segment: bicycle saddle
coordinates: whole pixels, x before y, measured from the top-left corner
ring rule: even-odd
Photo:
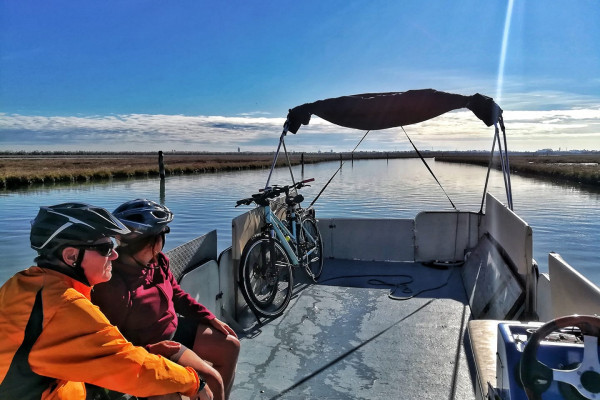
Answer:
[[[300,194],[295,195],[297,196],[287,196],[286,199],[286,204],[292,206],[296,204],[300,204],[304,199],[304,197]]]

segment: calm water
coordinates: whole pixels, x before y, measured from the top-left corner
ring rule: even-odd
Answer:
[[[600,285],[600,267],[595,253],[600,247],[600,194],[570,187],[512,175],[514,210],[533,227],[534,255],[542,272],[547,272],[547,252],[556,251],[595,284]],[[350,217],[363,218],[376,217],[413,218],[420,210],[451,210],[451,205],[419,159],[363,160],[346,163],[315,205],[318,217]],[[247,197],[265,184],[269,170],[228,173],[167,177],[164,190],[164,203],[176,214],[166,245],[167,250],[203,233],[217,228],[219,252],[231,245],[231,219],[250,207],[234,207],[236,200]],[[80,201],[102,206],[110,210],[127,200],[142,197],[161,201],[160,180],[152,179],[120,182],[41,188],[0,194],[1,217],[0,222],[0,250],[6,259],[0,266],[0,282],[4,282],[14,273],[31,265],[35,254],[29,247],[29,221],[34,218],[40,205],[51,205],[69,201]],[[482,167],[427,161],[459,210],[478,211],[480,206],[486,170]],[[304,178],[315,178],[314,186],[302,190],[308,205],[339,166],[338,162],[305,166]],[[488,190],[502,201],[506,199],[501,172],[492,171]],[[276,170],[270,183],[290,184],[289,172],[286,168]],[[301,178],[300,167],[293,169],[297,180]]]

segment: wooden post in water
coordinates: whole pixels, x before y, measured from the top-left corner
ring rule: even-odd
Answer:
[[[304,175],[304,153],[301,153],[301,173],[303,177]]]
[[[342,153],[340,153],[340,168],[341,168],[343,164],[343,160]]]
[[[163,179],[160,180],[159,194],[159,198],[160,204],[164,206],[165,204],[165,180]]]
[[[159,150],[158,155],[159,171],[160,179],[163,180],[165,179],[165,170],[164,165],[163,152]]]

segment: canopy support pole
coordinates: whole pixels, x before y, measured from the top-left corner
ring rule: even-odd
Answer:
[[[340,164],[340,166],[334,173],[320,191],[317,196],[313,199],[308,208],[312,207],[314,203],[318,200],[321,195],[337,174],[342,168],[344,163],[346,162],[342,161]],[[353,155],[355,151],[362,142],[370,132],[370,130],[368,130],[363,136],[357,144],[350,154]]]
[[[490,155],[487,173],[481,203],[479,214],[483,214],[483,207],[485,199],[485,196],[487,192],[487,187],[488,185],[490,172],[493,164],[493,158],[495,149],[496,141],[496,136],[498,129],[497,125],[495,126],[496,132],[494,136],[493,143]]]
[[[288,131],[288,119],[284,124],[283,130],[281,134],[277,150],[274,156],[274,157],[268,177],[265,187],[266,190],[269,186],[270,180],[275,166],[277,161],[280,150],[285,137]]]
[[[458,210],[450,198],[437,178],[434,173],[429,166],[420,152],[416,147],[408,135],[403,126],[400,126],[419,157],[439,186],[455,210],[458,211]]]
[[[282,138],[282,143],[284,151],[284,153],[286,157],[286,159],[290,174],[292,180],[292,184],[295,185],[294,175],[293,174],[291,162],[287,151],[285,143]]]
[[[510,209],[513,210],[513,206],[512,189],[510,175],[510,168],[507,143],[505,127],[503,123],[503,119],[502,116],[499,116],[499,121],[500,127],[503,133],[504,145],[505,155],[506,169],[507,183],[508,181],[507,191],[509,195],[509,199]]]
[[[509,192],[509,184],[507,178],[506,164],[505,157],[504,153],[502,149],[502,143],[499,135],[499,131],[497,128],[495,133],[498,143],[498,149],[500,156],[503,176],[505,187],[506,196],[507,196],[508,207],[512,210],[511,198]]]

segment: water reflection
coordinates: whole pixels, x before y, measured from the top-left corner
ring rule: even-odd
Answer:
[[[29,247],[29,222],[37,213],[39,206],[71,201],[83,201],[102,206],[112,210],[124,201],[138,197],[151,199],[166,204],[176,214],[165,246],[168,250],[198,235],[217,229],[219,251],[231,244],[231,219],[245,211],[248,207],[235,208],[235,202],[254,193],[265,185],[268,173],[267,169],[202,175],[168,176],[163,182],[159,178],[45,186],[13,192],[4,192],[0,197],[4,217],[0,221],[0,249],[7,260],[0,269],[0,281],[4,282],[13,273],[31,264],[35,254]],[[395,218],[412,218],[421,210],[452,210],[452,205],[419,159],[393,159],[391,160],[356,160],[346,163],[315,204],[318,217]],[[543,272],[547,270],[547,252],[556,251],[595,283],[600,284],[600,275],[595,264],[598,237],[600,237],[599,192],[582,190],[567,184],[559,184],[512,175],[514,210],[532,226],[534,234],[534,255]],[[458,210],[479,211],[487,168],[467,165],[427,161]],[[296,179],[315,178],[313,185],[302,190],[308,206],[340,165],[339,160],[327,163],[305,165],[303,174],[300,166],[292,168]],[[504,203],[506,197],[501,173],[492,171],[487,189]],[[275,170],[270,183],[285,184],[291,183],[287,167]]]

